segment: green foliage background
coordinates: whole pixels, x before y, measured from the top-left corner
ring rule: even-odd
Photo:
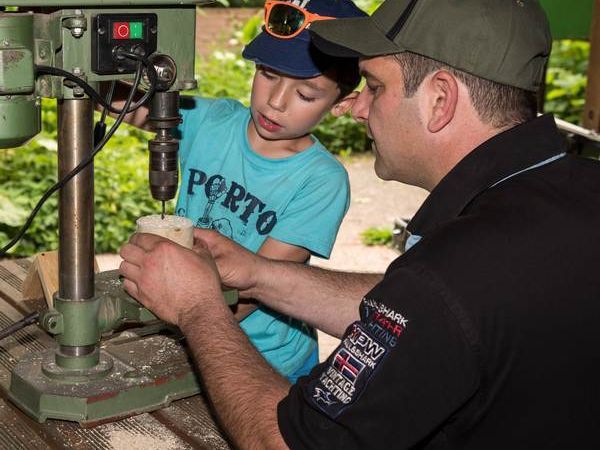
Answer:
[[[159,204],[150,197],[147,181],[147,142],[150,134],[123,125],[95,160],[95,240],[97,253],[117,251],[133,230],[135,219],[142,215],[159,212]],[[56,101],[44,100],[42,117],[44,131],[24,147],[18,149],[0,150],[0,247],[5,245],[17,232],[40,197],[56,180]],[[557,41],[554,46],[548,71],[545,110],[574,123],[579,123],[584,100],[589,43],[577,41]],[[239,56],[239,45],[252,39],[260,29],[261,16],[257,14],[234,37],[232,50],[217,50],[208,57],[199,59],[197,67],[199,89],[192,93],[209,97],[231,97],[248,104],[254,66]],[[58,242],[58,198],[56,194],[47,201],[23,239],[9,253],[20,256],[57,248]],[[333,153],[344,155],[368,151],[368,143],[362,126],[355,123],[349,116],[336,119],[328,116],[314,132]],[[359,0],[360,7],[371,12],[380,0]],[[364,240],[377,241],[387,234],[376,230]]]
[[[386,228],[370,227],[362,232],[360,236],[363,244],[368,246],[385,245],[391,245],[393,237],[393,232],[391,228]]]

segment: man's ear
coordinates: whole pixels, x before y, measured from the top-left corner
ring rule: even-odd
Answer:
[[[449,72],[445,70],[439,70],[432,75],[427,81],[428,101],[429,117],[427,123],[429,132],[435,133],[441,130],[453,120],[457,106],[459,91],[459,87],[456,78]]]
[[[352,92],[336,102],[332,107],[330,111],[333,116],[337,117],[341,116],[350,110],[354,104],[359,94],[358,90]]]

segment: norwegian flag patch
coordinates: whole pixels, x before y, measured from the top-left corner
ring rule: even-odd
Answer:
[[[347,330],[339,346],[327,361],[318,377],[311,380],[304,389],[311,403],[330,417],[335,418],[340,414],[357,399],[368,383],[372,375],[390,351],[390,347],[375,338],[361,322],[355,322]]]

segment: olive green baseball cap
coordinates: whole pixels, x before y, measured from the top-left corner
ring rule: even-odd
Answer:
[[[342,57],[371,57],[406,52],[412,52],[438,61],[452,67],[482,78],[531,91],[537,91],[542,83],[545,67],[551,48],[551,36],[547,18],[538,0],[386,0],[370,17],[350,18],[313,22],[311,26],[312,41],[324,53]]]

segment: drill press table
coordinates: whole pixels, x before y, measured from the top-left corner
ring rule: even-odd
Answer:
[[[34,326],[30,326],[0,341],[0,449],[82,449],[124,449],[129,450],[144,449],[169,450],[192,449],[230,449],[229,445],[215,423],[202,396],[198,395],[173,402],[169,407],[151,413],[147,413],[90,428],[84,428],[73,422],[50,420],[40,424],[26,416],[7,400],[11,371],[20,357],[28,352],[37,352],[54,346],[54,340],[42,330]],[[30,264],[28,259],[0,261],[0,329],[7,326],[31,312],[44,306],[45,301],[23,301],[21,293],[22,285]]]

